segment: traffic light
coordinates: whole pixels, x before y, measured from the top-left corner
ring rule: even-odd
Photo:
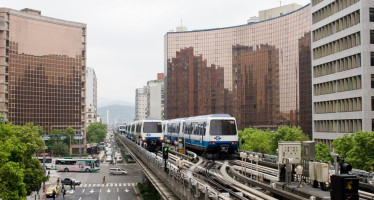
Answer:
[[[343,161],[345,160],[343,160],[340,167],[340,174],[347,174],[352,170],[352,166],[349,164],[345,162]]]
[[[166,147],[163,147],[162,150],[163,155],[163,159],[168,159],[168,149],[170,148]]]
[[[331,199],[342,200],[358,200],[359,198],[358,189],[359,185],[359,181],[357,177],[352,175],[344,174],[339,174],[335,175],[331,175],[331,188],[332,189],[330,193]]]

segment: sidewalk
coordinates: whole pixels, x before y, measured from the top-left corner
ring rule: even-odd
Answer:
[[[57,183],[58,176],[57,171],[57,170],[50,170],[50,175],[49,179],[45,184],[46,188],[45,189],[47,190],[49,186],[58,184]],[[46,199],[45,196],[45,192],[43,192],[43,185],[40,191],[39,192],[39,196],[36,191],[34,192],[30,195],[25,198],[28,200],[39,200]],[[62,188],[61,187],[61,184],[59,185],[60,187],[58,189]],[[48,171],[47,172],[48,174]]]

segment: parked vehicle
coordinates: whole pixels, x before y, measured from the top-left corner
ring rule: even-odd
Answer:
[[[80,185],[82,183],[80,181],[74,178],[66,178],[62,180],[61,179],[61,184],[64,185],[72,185],[72,184],[74,181],[76,185]]]
[[[119,155],[116,157],[117,163],[122,162],[123,162],[122,158],[123,157]]]
[[[113,161],[112,156],[108,155],[106,158],[106,162],[112,162]]]
[[[127,171],[123,169],[119,168],[110,168],[109,173],[111,175],[117,175],[115,174],[122,175],[126,175],[127,173]]]

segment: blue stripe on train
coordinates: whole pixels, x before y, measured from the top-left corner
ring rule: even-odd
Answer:
[[[228,144],[230,148],[238,148],[238,142],[236,141],[206,141],[200,142],[200,140],[197,140],[186,138],[186,144],[188,144],[202,147],[206,148],[210,148],[226,144],[227,146]],[[210,142],[214,142],[216,144],[210,144]],[[231,143],[234,142],[234,144]]]

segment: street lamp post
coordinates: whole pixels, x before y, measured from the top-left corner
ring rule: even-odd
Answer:
[[[69,142],[69,152],[71,158],[71,137],[69,133],[68,135],[70,139]]]

